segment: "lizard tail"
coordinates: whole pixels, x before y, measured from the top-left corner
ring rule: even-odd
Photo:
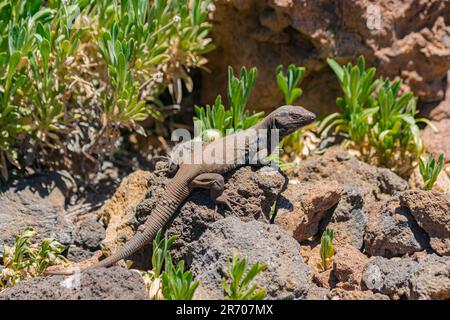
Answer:
[[[153,240],[159,230],[164,227],[181,204],[189,195],[189,189],[187,183],[179,182],[175,182],[174,179],[167,185],[164,198],[160,199],[155,209],[147,219],[142,232],[137,234],[133,237],[117,252],[96,264],[91,268],[108,267],[131,255]]]
[[[160,199],[154,210],[148,218],[144,225],[143,231],[134,235],[119,251],[93,265],[81,267],[72,267],[60,270],[49,270],[43,273],[50,275],[69,275],[87,270],[88,269],[104,267],[108,267],[123,259],[128,257],[136,252],[144,246],[152,241],[160,229],[164,227],[178,208],[181,203],[188,197],[190,190],[189,192],[188,184],[183,181],[175,181],[178,179],[174,179],[166,186],[164,198]]]

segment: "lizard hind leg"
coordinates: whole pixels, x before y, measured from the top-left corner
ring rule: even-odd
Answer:
[[[231,204],[240,205],[233,201],[223,194],[225,182],[223,176],[219,174],[215,173],[205,173],[198,176],[192,181],[190,185],[191,189],[197,188],[210,189],[210,197],[213,202],[217,205],[224,205],[236,215],[238,215]]]

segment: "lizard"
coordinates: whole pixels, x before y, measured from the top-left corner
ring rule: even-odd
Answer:
[[[143,231],[136,234],[117,251],[110,256],[89,266],[75,268],[55,269],[49,268],[45,274],[59,274],[68,275],[91,268],[108,267],[128,257],[152,241],[158,231],[164,227],[176,212],[178,208],[189,196],[193,189],[198,188],[209,189],[211,199],[217,204],[223,204],[231,208],[230,203],[227,198],[222,195],[225,183],[223,175],[228,172],[249,162],[249,155],[253,152],[260,152],[264,155],[270,155],[275,149],[282,138],[310,123],[316,118],[315,114],[302,107],[289,105],[277,108],[261,121],[249,129],[238,132],[213,141],[203,148],[201,163],[196,163],[195,161],[181,162],[175,175],[167,185],[165,189],[165,197],[159,201],[144,224]],[[245,143],[242,148],[235,147],[240,139],[244,139]],[[273,135],[276,131],[279,140],[272,141]]]

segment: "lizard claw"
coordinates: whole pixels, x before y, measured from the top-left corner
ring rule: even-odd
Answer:
[[[239,214],[232,205],[233,205],[236,207],[242,208],[245,207],[241,204],[235,201],[224,195],[222,195],[216,198],[216,203],[219,204],[225,205],[235,216],[239,216]]]
[[[81,268],[77,267],[66,267],[56,266],[52,266],[48,268],[43,272],[46,275],[72,275],[76,273],[81,272]]]

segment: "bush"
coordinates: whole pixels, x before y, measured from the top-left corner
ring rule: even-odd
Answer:
[[[44,276],[43,272],[50,266],[63,263],[65,259],[61,254],[64,250],[64,246],[52,238],[43,239],[39,244],[35,243],[31,243],[31,239],[35,237],[37,233],[28,227],[21,235],[16,237],[15,243],[13,247],[9,247],[5,245],[2,259],[4,267],[1,271],[0,278],[0,289],[13,286],[19,281],[33,277]]]
[[[244,67],[242,68],[239,77],[235,76],[233,68],[228,66],[228,100],[231,106],[226,109],[222,102],[222,99],[220,95],[217,97],[213,106],[207,105],[205,109],[196,105],[194,122],[198,121],[202,134],[202,139],[206,141],[210,141],[238,131],[247,129],[254,125],[263,119],[264,112],[250,114],[246,108],[249,97],[257,75],[257,69],[252,67],[249,71]]]
[[[397,81],[392,82],[375,79],[376,68],[370,68],[366,70],[364,57],[361,56],[357,65],[353,66],[350,62],[347,66],[342,67],[333,60],[328,58],[328,63],[335,73],[341,86],[343,97],[337,98],[336,102],[341,111],[330,115],[321,122],[320,129],[322,136],[326,136],[331,128],[337,133],[345,134],[346,139],[345,146],[356,151],[358,156],[363,160],[372,164],[389,168],[404,177],[409,176],[416,165],[419,157],[424,152],[418,125],[419,122],[430,123],[425,119],[416,119],[416,100],[411,92],[400,95],[401,82]]]
[[[182,81],[192,90],[192,81],[188,74],[190,68],[203,66],[207,60],[201,56],[213,48],[209,36],[210,25],[207,21],[210,0],[160,0],[156,1],[136,0],[108,1],[72,0],[26,1],[0,0],[0,166],[3,177],[8,178],[8,162],[17,167],[32,166],[38,152],[45,166],[45,155],[50,154],[55,150],[65,153],[71,152],[95,161],[103,154],[112,155],[120,136],[119,128],[126,128],[145,134],[139,122],[149,117],[163,121],[165,114],[160,110],[163,105],[159,98],[167,89],[170,93],[174,104],[180,104]]]

